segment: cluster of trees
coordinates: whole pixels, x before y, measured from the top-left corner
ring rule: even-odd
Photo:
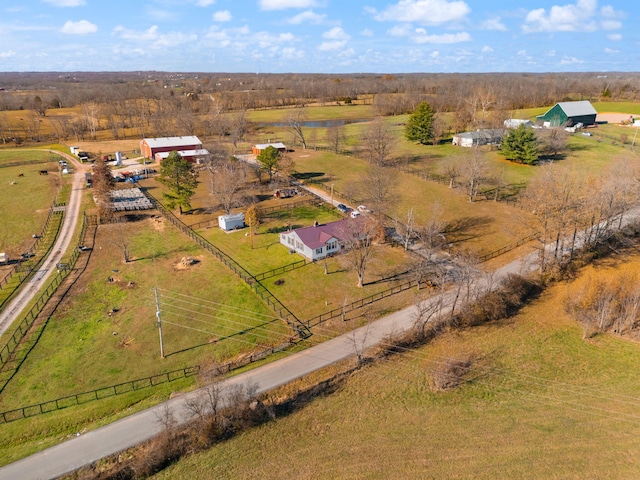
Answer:
[[[617,333],[627,333],[638,329],[640,321],[640,286],[637,272],[618,272],[604,271],[597,274],[593,273],[579,284],[573,285],[565,300],[566,311],[571,315],[582,325],[585,339],[595,334],[610,331]]]
[[[639,174],[637,165],[631,159],[623,158],[611,164],[606,171],[597,176],[588,176],[575,171],[546,165],[542,166],[539,173],[529,184],[522,194],[521,205],[533,214],[540,244],[540,267],[543,272],[568,261],[576,248],[584,246],[588,247],[598,245],[610,237],[613,231],[620,228],[629,209],[640,201],[640,189],[637,180]]]
[[[578,95],[582,98],[617,100],[640,100],[640,89],[636,73],[609,74],[605,79],[593,74],[505,74],[313,75],[191,74],[177,74],[153,72],[118,73],[36,74],[0,73],[0,111],[23,110],[34,113],[34,119],[26,115],[8,117],[0,114],[0,138],[43,139],[38,123],[51,109],[74,108],[75,112],[52,115],[46,120],[54,131],[53,138],[96,138],[96,131],[108,131],[114,139],[174,134],[178,124],[183,134],[231,137],[234,143],[246,133],[247,124],[241,114],[237,118],[225,114],[253,109],[305,106],[313,102],[336,103],[370,102],[379,115],[393,115],[412,112],[426,101],[435,112],[453,112],[453,123],[445,128],[458,132],[471,128],[499,127],[512,110],[552,104]]]

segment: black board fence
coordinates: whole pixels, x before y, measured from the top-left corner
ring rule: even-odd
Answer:
[[[211,253],[253,289],[255,293],[261,297],[267,304],[271,308],[284,320],[289,324],[295,332],[303,338],[310,337],[311,333],[303,323],[263,285],[250,273],[235,260],[192,229],[180,220],[145,189],[140,187],[141,190],[159,212],[176,227],[199,245],[207,250]]]
[[[63,212],[56,208],[61,205],[54,201],[50,208],[47,216],[39,234],[34,237],[34,243],[25,253],[30,254],[28,255],[35,253],[39,244],[44,237],[54,215],[59,215]],[[27,269],[21,270],[22,263],[17,263],[0,281],[0,289],[7,285],[15,273],[20,273],[19,281],[21,282],[28,276],[32,269]],[[55,236],[51,244],[55,243],[59,230],[60,224],[55,232]],[[3,304],[0,304],[0,309],[2,308]]]
[[[200,366],[191,366],[162,373],[92,390],[70,395],[56,399],[11,410],[0,412],[0,424],[7,423],[67,408],[73,406],[81,405],[90,402],[123,394],[189,377],[198,374],[200,370]]]
[[[11,368],[12,365],[19,365],[24,358],[20,356],[20,352],[18,348],[29,331],[33,326],[39,314],[65,278],[69,275],[75,264],[80,253],[79,248],[76,248],[67,263],[68,268],[58,270],[57,273],[44,291],[35,300],[35,302],[19,323],[13,334],[9,338],[6,344],[0,348],[0,391],[2,391],[11,377],[11,371],[18,367]],[[87,218],[85,214],[83,221],[79,238],[82,239],[87,226]]]
[[[202,367],[195,365],[153,375],[108,386],[39,403],[0,412],[0,424],[7,423],[95,401],[104,399],[142,389],[152,387],[184,378],[190,377],[201,373]],[[214,377],[220,376],[263,360],[269,356],[280,352],[284,352],[297,343],[293,338],[288,342],[275,346],[266,348],[248,355],[217,366],[204,373]]]

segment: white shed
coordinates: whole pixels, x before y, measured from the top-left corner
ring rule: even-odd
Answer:
[[[0,264],[4,264],[8,263],[9,259],[8,260],[8,256],[6,253],[2,252],[1,254],[0,252]]]
[[[221,215],[218,218],[220,228],[226,231],[234,230],[245,227],[245,217],[244,213],[240,212],[235,214]]]

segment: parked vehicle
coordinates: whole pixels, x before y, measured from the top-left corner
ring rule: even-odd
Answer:
[[[336,205],[336,208],[341,212],[346,214],[347,213],[351,211],[351,209],[345,205],[341,203],[340,203]]]

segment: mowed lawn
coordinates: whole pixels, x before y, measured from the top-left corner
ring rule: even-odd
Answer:
[[[152,478],[163,479],[194,479],[359,478],[376,479],[399,478],[465,478],[484,479],[507,478],[637,478],[640,474],[640,461],[636,455],[640,446],[640,421],[637,414],[640,385],[636,366],[640,360],[638,343],[604,334],[584,341],[580,327],[565,314],[564,301],[572,284],[554,286],[512,319],[472,329],[445,334],[429,345],[374,364],[349,377],[334,393],[316,399],[293,413],[224,442],[203,453],[191,456]],[[432,373],[444,359],[467,354],[475,359],[468,382],[453,391],[435,392],[432,388]],[[633,261],[640,268],[637,256]]]
[[[0,251],[8,253],[13,258],[33,244],[32,235],[40,232],[57,193],[60,183],[59,167],[57,162],[59,157],[48,152],[33,150],[0,150],[0,203],[1,207],[0,212]],[[32,160],[42,161],[44,163],[8,167],[2,165]],[[48,170],[50,175],[39,175],[38,170]]]

